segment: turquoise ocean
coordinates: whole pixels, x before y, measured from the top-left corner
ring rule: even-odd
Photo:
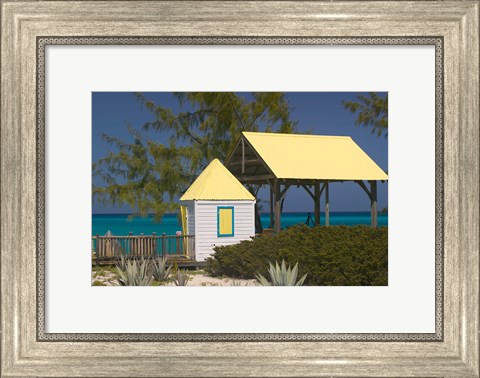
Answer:
[[[181,230],[181,227],[176,214],[166,214],[161,223],[155,223],[153,217],[134,218],[133,220],[128,220],[129,214],[92,214],[92,236],[98,235],[103,236],[109,231],[114,235],[119,236],[124,236],[129,235],[130,231],[133,235],[139,235],[142,233],[146,235],[154,232],[158,235],[164,233],[168,235],[172,235]],[[350,226],[357,225],[370,225],[370,212],[330,212],[330,225],[346,225]],[[282,228],[288,227],[297,224],[305,224],[308,216],[307,212],[293,212],[289,213],[282,213]],[[378,214],[378,226],[388,226],[388,214]],[[261,214],[262,227],[267,228],[269,224],[269,214]],[[321,217],[321,224],[324,224],[324,215],[322,212]]]

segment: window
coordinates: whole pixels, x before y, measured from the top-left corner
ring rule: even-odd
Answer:
[[[234,207],[217,207],[217,233],[218,237],[223,237],[234,236]]]

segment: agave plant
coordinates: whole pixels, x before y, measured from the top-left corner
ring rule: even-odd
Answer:
[[[152,261],[153,276],[155,280],[161,282],[167,280],[170,274],[172,269],[172,265],[171,264],[168,268],[166,262],[167,262],[166,258],[157,258]]]
[[[120,253],[120,259],[116,262],[116,266],[120,268],[122,271],[126,271],[127,267],[127,259],[125,253]]]
[[[260,274],[256,274],[256,278],[262,286],[302,286],[308,274],[307,273],[297,281],[298,269],[298,262],[292,269],[289,264],[288,267],[283,259],[280,267],[277,261],[274,266],[270,261],[268,270],[270,277],[270,281],[266,278]]]
[[[242,281],[238,280],[232,280],[230,285],[233,286],[249,286],[249,282],[247,282],[244,284],[243,285]]]
[[[187,286],[187,284],[190,279],[190,274],[189,276],[186,272],[186,270],[176,270],[174,274],[174,276],[173,281],[176,286]]]
[[[126,261],[125,268],[123,271],[119,265],[116,266],[118,276],[117,280],[121,286],[146,286],[150,285],[152,281],[152,277],[149,273],[149,267],[150,263],[148,260],[144,260],[140,263],[135,260],[131,261]]]

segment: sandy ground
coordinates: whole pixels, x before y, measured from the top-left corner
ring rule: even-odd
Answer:
[[[227,278],[210,277],[201,272],[193,271],[187,286],[257,286],[258,284],[255,279],[248,280]],[[99,272],[102,274],[98,274],[92,271],[92,286],[119,286],[115,274],[107,270]],[[169,282],[163,285],[166,286],[175,286],[174,282]]]
[[[119,286],[118,282],[117,281],[117,275],[109,271],[102,271],[102,273],[100,274],[96,274],[93,270],[92,273],[92,285],[95,286]]]
[[[190,276],[190,279],[187,286],[257,286],[257,281],[254,279],[250,280],[246,280],[226,278],[222,278],[210,277],[204,274],[195,274]],[[173,282],[167,284],[167,286],[174,286]]]

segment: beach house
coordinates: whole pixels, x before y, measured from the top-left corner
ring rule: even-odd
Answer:
[[[234,244],[244,240],[250,240],[255,234],[255,198],[232,174],[219,160],[215,159],[206,167],[180,199],[181,204],[186,208],[185,214],[186,234],[195,236],[195,261],[202,261],[214,253],[213,247]]]

